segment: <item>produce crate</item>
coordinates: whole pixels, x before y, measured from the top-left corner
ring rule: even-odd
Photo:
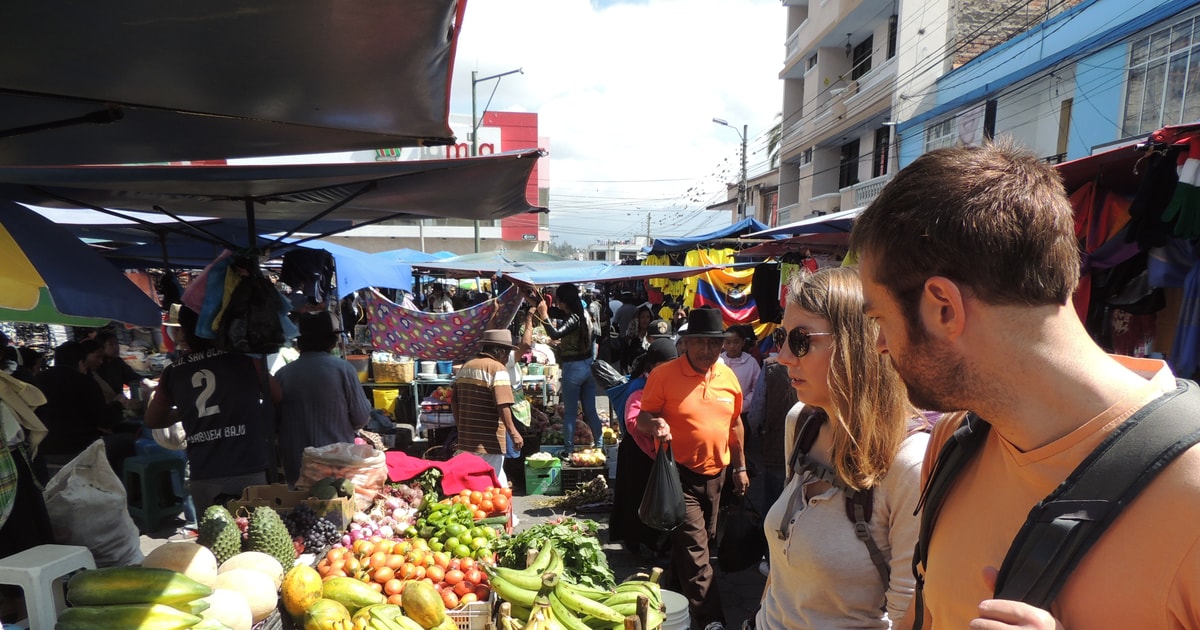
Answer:
[[[583,467],[566,466],[562,470],[562,492],[566,493],[582,485],[598,476],[607,476],[607,466]]]
[[[525,467],[526,495],[554,495],[561,494],[563,490],[562,481],[562,465],[558,459],[542,463],[550,465],[538,466],[538,462],[526,461]]]
[[[494,614],[495,597],[491,596],[485,601],[478,601],[447,611],[448,616],[453,620],[459,630],[483,630],[493,618]]]
[[[372,370],[375,382],[380,383],[399,383],[404,384],[411,383],[414,379],[414,364],[411,360],[407,362],[372,362]]]

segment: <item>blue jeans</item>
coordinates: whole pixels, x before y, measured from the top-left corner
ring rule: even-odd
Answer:
[[[578,405],[582,401],[585,417],[591,430],[596,447],[602,447],[603,437],[601,422],[596,407],[596,385],[591,370],[592,358],[582,360],[572,361],[561,364],[561,374],[560,378],[564,408],[563,428],[564,438],[564,452],[571,452],[573,448]]]

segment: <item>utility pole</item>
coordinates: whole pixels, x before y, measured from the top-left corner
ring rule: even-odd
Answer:
[[[471,140],[471,157],[478,156],[478,148],[477,135],[480,122],[478,118],[476,102],[476,87],[478,83],[497,79],[497,85],[493,87],[493,96],[501,78],[516,73],[524,74],[522,68],[517,69],[477,79],[477,71],[471,71],[471,89],[472,117]],[[474,251],[479,254],[481,245],[480,232],[480,222],[477,218],[474,222]],[[488,101],[490,105],[490,96]]]
[[[739,187],[739,218],[745,220],[748,208],[749,194],[747,183],[747,143],[748,125],[744,123],[741,138],[742,142],[741,151],[741,175]]]
[[[646,244],[648,247],[651,243],[651,213],[647,211],[646,224]]]

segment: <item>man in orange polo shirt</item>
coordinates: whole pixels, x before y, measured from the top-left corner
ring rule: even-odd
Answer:
[[[687,597],[693,626],[713,630],[723,629],[724,616],[709,556],[709,540],[715,536],[720,497],[727,466],[732,465],[735,494],[744,495],[749,483],[743,451],[742,394],[737,378],[731,369],[718,361],[724,338],[724,323],[720,310],[701,307],[688,314],[685,355],[653,370],[647,378],[637,428],[640,432],[669,441],[677,464],[686,505],[686,521],[672,532],[672,553],[668,580]]]

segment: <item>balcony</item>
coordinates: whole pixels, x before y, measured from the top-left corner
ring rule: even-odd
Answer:
[[[826,214],[839,211],[842,207],[842,195],[838,192],[833,193],[829,193],[816,196],[810,199],[810,212]]]
[[[839,193],[841,207],[846,209],[866,207],[878,196],[880,192],[892,177],[892,174],[887,174],[841,189]]]
[[[802,76],[804,69],[801,57],[806,50],[800,47],[801,36],[805,31],[809,24],[809,20],[805,19],[796,30],[791,33],[785,42],[784,74],[791,74],[790,69],[796,68],[795,73]]]

